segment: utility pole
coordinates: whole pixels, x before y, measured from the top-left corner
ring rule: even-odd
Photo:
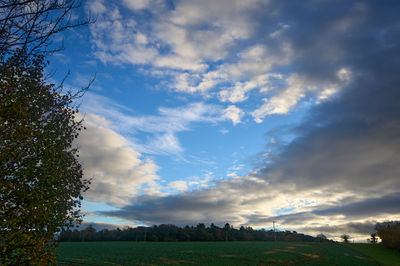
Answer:
[[[276,242],[276,234],[275,225],[275,221],[273,221],[273,225],[274,235],[274,239]]]

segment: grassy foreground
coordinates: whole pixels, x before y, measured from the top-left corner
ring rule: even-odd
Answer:
[[[385,265],[389,266],[396,265],[400,265],[400,252],[388,249],[381,245],[375,244],[377,245],[365,244],[358,243],[354,244],[350,244],[344,245],[352,249],[360,252],[367,255],[372,258],[379,262],[380,265]]]
[[[377,262],[359,252],[345,246],[335,243],[277,242],[65,242],[60,244],[58,251],[59,265],[166,265],[170,264],[179,265],[377,265]]]

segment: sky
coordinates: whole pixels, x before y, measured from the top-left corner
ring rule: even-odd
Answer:
[[[335,240],[345,233],[357,240],[366,240],[377,221],[400,220],[400,78],[398,71],[400,67],[400,1],[311,0],[307,1],[257,0],[184,0],[125,0],[119,1],[85,0],[71,17],[77,21],[89,16],[96,18],[96,22],[86,27],[74,28],[62,33],[55,43],[63,41],[65,49],[53,55],[48,70],[59,83],[69,71],[65,84],[69,88],[83,88],[95,79],[80,103],[80,113],[87,129],[77,139],[85,177],[92,179],[91,189],[84,193],[83,211],[85,215],[84,222],[105,226],[130,226],[159,224],[194,225],[201,223],[223,226],[226,222],[238,228],[242,225],[270,229],[274,220],[280,230],[294,230],[312,235],[322,233]]]

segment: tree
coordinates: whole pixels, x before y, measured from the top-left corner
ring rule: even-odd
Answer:
[[[377,235],[376,233],[373,233],[369,236],[371,236],[371,240],[370,238],[372,244],[376,244],[378,240]]]
[[[348,243],[350,238],[350,236],[346,234],[342,234],[344,235],[341,235],[341,239],[342,238],[344,243]]]
[[[222,233],[222,229],[217,226],[213,223],[211,223],[210,228],[210,232],[213,236],[213,240],[216,241],[220,241],[224,240]]]
[[[88,180],[83,179],[82,167],[77,159],[78,149],[73,147],[73,142],[82,128],[82,122],[76,119],[77,108],[73,104],[74,99],[81,96],[81,92],[74,94],[70,92],[62,93],[62,87],[57,87],[53,84],[47,84],[44,77],[44,69],[45,65],[43,56],[36,56],[32,58],[26,55],[17,54],[0,65],[1,80],[0,85],[0,160],[1,164],[0,173],[0,264],[46,264],[53,259],[53,249],[48,241],[65,226],[72,226],[80,217],[79,210],[82,191],[88,189]]]
[[[85,25],[94,21],[90,18],[82,21],[74,21],[72,18],[72,10],[77,9],[80,5],[80,0],[48,0],[44,1],[38,0],[0,0],[0,55],[3,59],[9,55],[23,50],[27,55],[42,54],[55,51],[63,47],[49,48],[51,43],[52,37],[56,34],[69,28]]]
[[[54,237],[54,233],[79,221],[81,217],[79,210],[82,192],[88,188],[89,181],[83,179],[81,166],[77,160],[78,150],[71,145],[82,128],[82,122],[75,117],[77,109],[73,104],[74,100],[82,96],[82,90],[75,93],[64,91],[62,87],[47,83],[44,76],[45,56],[61,48],[52,46],[52,37],[61,31],[93,22],[92,20],[77,21],[72,19],[72,10],[80,6],[79,0],[0,0],[0,264],[22,265],[31,264],[40,265],[54,262],[54,247],[49,241]]]
[[[232,228],[229,223],[226,223],[223,229],[223,230],[225,237],[225,241],[228,241],[230,238],[230,232],[232,229]]]
[[[382,241],[382,242],[386,247],[400,251],[400,221],[391,221],[389,222],[378,223],[375,225],[375,229],[377,233],[377,234]]]

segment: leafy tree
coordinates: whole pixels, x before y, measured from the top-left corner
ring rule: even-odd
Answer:
[[[209,230],[210,232],[213,236],[213,240],[216,241],[220,241],[224,240],[222,233],[222,229],[216,226],[212,223]]]
[[[383,244],[389,248],[393,249],[398,250],[400,251],[400,221],[393,221],[389,222],[377,223],[375,227],[377,234],[381,239]]]
[[[57,87],[53,84],[47,84],[44,75],[44,69],[45,65],[43,56],[28,57],[18,54],[0,65],[0,166],[0,264],[45,264],[54,259],[53,254],[54,248],[49,244],[49,240],[63,227],[70,226],[80,218],[79,210],[82,191],[88,188],[88,181],[83,179],[81,166],[77,159],[78,150],[73,147],[73,142],[82,128],[82,121],[78,121],[75,116],[77,111],[76,106],[72,106],[74,99],[81,96],[81,92],[74,94],[70,92],[62,94],[62,87]]]
[[[342,238],[344,243],[348,243],[350,238],[350,236],[346,234],[342,234],[344,235],[341,235],[341,239]]]
[[[377,235],[376,233],[373,233],[369,236],[371,236],[370,240],[372,244],[376,244],[378,240]]]
[[[230,232],[232,229],[232,228],[229,223],[226,223],[223,229],[223,230],[225,237],[225,241],[228,241],[230,238]]]
[[[75,94],[63,91],[62,87],[47,83],[44,74],[45,56],[61,48],[52,46],[52,36],[69,28],[87,24],[94,21],[90,19],[82,21],[73,20],[71,11],[79,7],[80,0],[0,0],[0,264],[24,265],[29,264],[37,265],[48,264],[55,260],[54,253],[54,246],[49,242],[59,230],[80,220],[79,209],[82,191],[88,188],[88,181],[83,179],[81,166],[77,160],[78,150],[71,145],[83,126],[75,117],[77,110],[76,106],[72,106],[74,100],[82,95],[80,90]]]
[[[81,231],[82,237],[82,241],[96,241],[97,239],[96,229],[90,225],[88,227]]]

